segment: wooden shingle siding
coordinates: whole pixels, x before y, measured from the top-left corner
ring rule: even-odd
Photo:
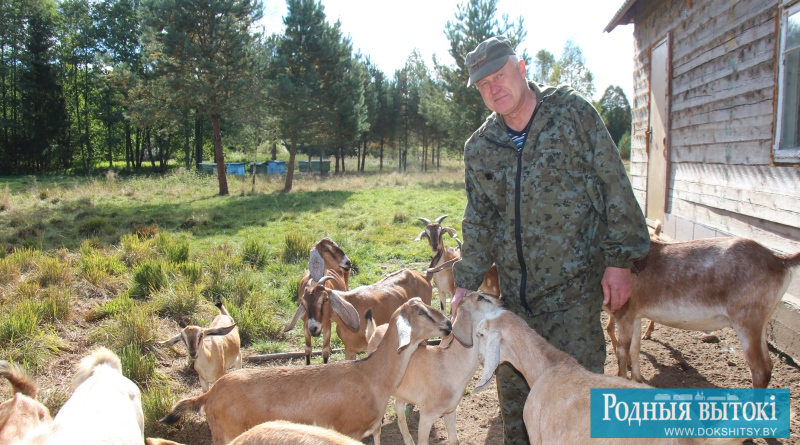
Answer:
[[[693,3],[690,9],[686,0],[638,0],[634,15],[634,95],[632,102],[632,148],[630,168],[635,195],[642,205],[646,202],[647,184],[647,143],[645,136],[649,126],[650,47],[666,36],[669,40],[671,55],[669,64],[671,73],[669,89],[667,143],[669,170],[666,211],[669,216],[726,233],[750,237],[780,251],[800,251],[800,167],[772,165],[776,100],[776,19],[779,1],[749,0],[711,0]]]

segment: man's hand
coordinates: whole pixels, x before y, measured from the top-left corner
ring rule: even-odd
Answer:
[[[458,304],[465,294],[468,289],[462,288],[457,288],[451,300],[450,313],[451,311],[451,318],[454,319],[456,314]]]
[[[612,267],[607,267],[601,282],[604,296],[603,304],[609,307],[613,313],[622,307],[629,299],[631,295],[632,289],[631,271],[628,269]]]

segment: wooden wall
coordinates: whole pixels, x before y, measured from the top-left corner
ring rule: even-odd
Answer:
[[[645,132],[649,124],[649,51],[652,44],[669,35],[671,50],[671,67],[668,142],[670,169],[666,212],[669,217],[687,220],[719,232],[749,237],[777,250],[787,252],[800,250],[800,166],[771,166],[771,155],[774,136],[776,45],[775,29],[778,0],[641,0],[636,4],[634,38],[635,51],[631,175],[637,199],[644,205],[646,193],[647,158]]]

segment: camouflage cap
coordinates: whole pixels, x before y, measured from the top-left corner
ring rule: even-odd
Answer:
[[[508,57],[515,54],[510,42],[506,37],[500,36],[495,36],[487,39],[482,42],[472,51],[467,54],[466,59],[466,63],[469,72],[468,87],[484,77],[497,71],[507,62]]]

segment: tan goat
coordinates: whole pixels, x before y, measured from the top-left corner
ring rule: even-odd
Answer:
[[[299,367],[281,367],[246,369],[225,375],[206,394],[181,400],[161,422],[168,424],[175,423],[184,412],[205,409],[214,445],[225,445],[245,431],[267,421],[282,420],[334,429],[340,433],[358,440],[372,434],[376,445],[380,445],[380,428],[388,399],[401,381],[409,360],[420,342],[434,336],[447,335],[451,332],[451,323],[446,317],[417,298],[413,298],[398,308],[392,316],[384,340],[373,354],[362,360],[334,362],[330,364]]]
[[[459,443],[456,427],[456,409],[479,365],[478,348],[464,346],[458,341],[452,341],[453,336],[443,338],[440,346],[420,346],[412,356],[400,385],[394,392],[397,420],[405,445],[414,445],[406,420],[406,405],[411,404],[416,405],[420,413],[418,429],[418,445],[428,445],[432,426],[438,418],[443,416],[448,436],[448,444],[455,445]],[[389,324],[385,324],[377,327],[369,315],[366,320],[368,324],[367,335],[369,339],[368,353],[372,353],[379,345]],[[496,309],[501,305],[495,296],[476,292],[479,298],[491,303],[484,306],[487,311]],[[436,375],[444,377],[437,379],[437,385],[426,384]]]
[[[323,336],[323,362],[327,363],[331,353],[330,339],[331,333],[330,317],[326,318],[322,313],[321,302],[309,291],[326,276],[333,277],[323,283],[324,286],[332,289],[345,291],[349,290],[349,277],[352,270],[352,262],[337,244],[329,238],[325,238],[312,245],[309,254],[309,268],[301,280],[298,290],[298,309],[292,319],[285,327],[284,331],[289,333],[294,327],[298,320],[302,318],[304,325],[306,364],[311,364],[312,348],[312,337]],[[339,320],[334,320],[338,326]]]
[[[362,443],[332,430],[310,425],[299,424],[283,421],[272,421],[258,425],[240,435],[228,445],[361,445]],[[144,442],[148,445],[184,445],[173,441],[156,438],[147,438]]]
[[[212,321],[208,328],[203,328],[193,325],[186,326],[177,336],[160,343],[166,345],[173,346],[182,341],[186,345],[188,354],[198,375],[201,386],[204,391],[231,368],[242,369],[242,363],[239,332],[234,321],[221,302],[217,301],[216,305],[220,312]]]
[[[309,281],[303,297],[303,302],[298,309],[298,313],[308,319],[307,326],[324,331],[325,327],[330,327],[332,322],[336,322],[336,331],[345,348],[345,359],[354,360],[357,353],[366,350],[367,346],[365,315],[366,310],[371,308],[377,324],[387,323],[393,312],[412,297],[420,297],[424,303],[430,304],[432,293],[430,284],[423,275],[413,269],[404,269],[387,275],[376,283],[358,287],[349,291],[341,291],[330,289],[325,284],[334,277],[325,276],[319,282]],[[294,319],[287,325],[286,330],[291,330],[300,316],[296,313]]]
[[[618,327],[616,352],[620,376],[627,377],[627,363],[631,365],[633,381],[642,381],[639,364],[641,317],[675,328],[708,332],[732,326],[740,340],[755,388],[767,388],[771,377],[772,363],[767,346],[766,329],[772,314],[791,282],[793,269],[800,265],[800,252],[792,254],[777,254],[752,240],[735,237],[723,237],[671,243],[651,239],[650,251],[646,257],[633,263],[632,294],[630,300],[612,316]]]
[[[418,217],[419,220],[426,224],[426,228],[417,237],[415,241],[420,241],[423,237],[427,238],[433,254],[429,269],[435,268],[460,257],[461,253],[460,249],[461,243],[458,239],[455,229],[442,226],[441,222],[449,215],[442,215],[432,222],[426,218]],[[444,312],[446,308],[446,301],[448,296],[452,297],[455,293],[455,285],[452,267],[447,267],[433,274],[433,279],[438,291],[440,303],[440,309]],[[491,295],[500,296],[498,271],[495,264],[485,274],[484,280],[478,290]],[[459,243],[459,248],[444,246],[444,236],[446,232]]]
[[[19,366],[13,365],[6,361],[0,361],[0,376],[5,377],[13,387],[14,395],[9,399],[0,404],[0,444],[10,444],[19,441],[29,432],[42,425],[50,424],[52,419],[48,409],[36,400],[38,390],[36,384],[26,372]]]
[[[692,444],[730,444],[741,443],[742,439],[710,439],[706,440],[685,438],[674,439],[603,439],[590,437],[590,389],[595,388],[650,388],[645,385],[612,376],[592,373],[584,368],[573,358],[551,345],[526,324],[524,320],[512,312],[500,309],[488,313],[480,308],[487,303],[478,301],[478,295],[468,293],[458,305],[453,332],[460,341],[469,341],[475,336],[478,340],[475,344],[482,356],[483,374],[474,392],[478,392],[488,386],[496,368],[500,363],[508,362],[523,375],[530,389],[523,411],[523,417],[531,445],[547,443],[552,444],[642,445],[655,444],[687,445]]]

